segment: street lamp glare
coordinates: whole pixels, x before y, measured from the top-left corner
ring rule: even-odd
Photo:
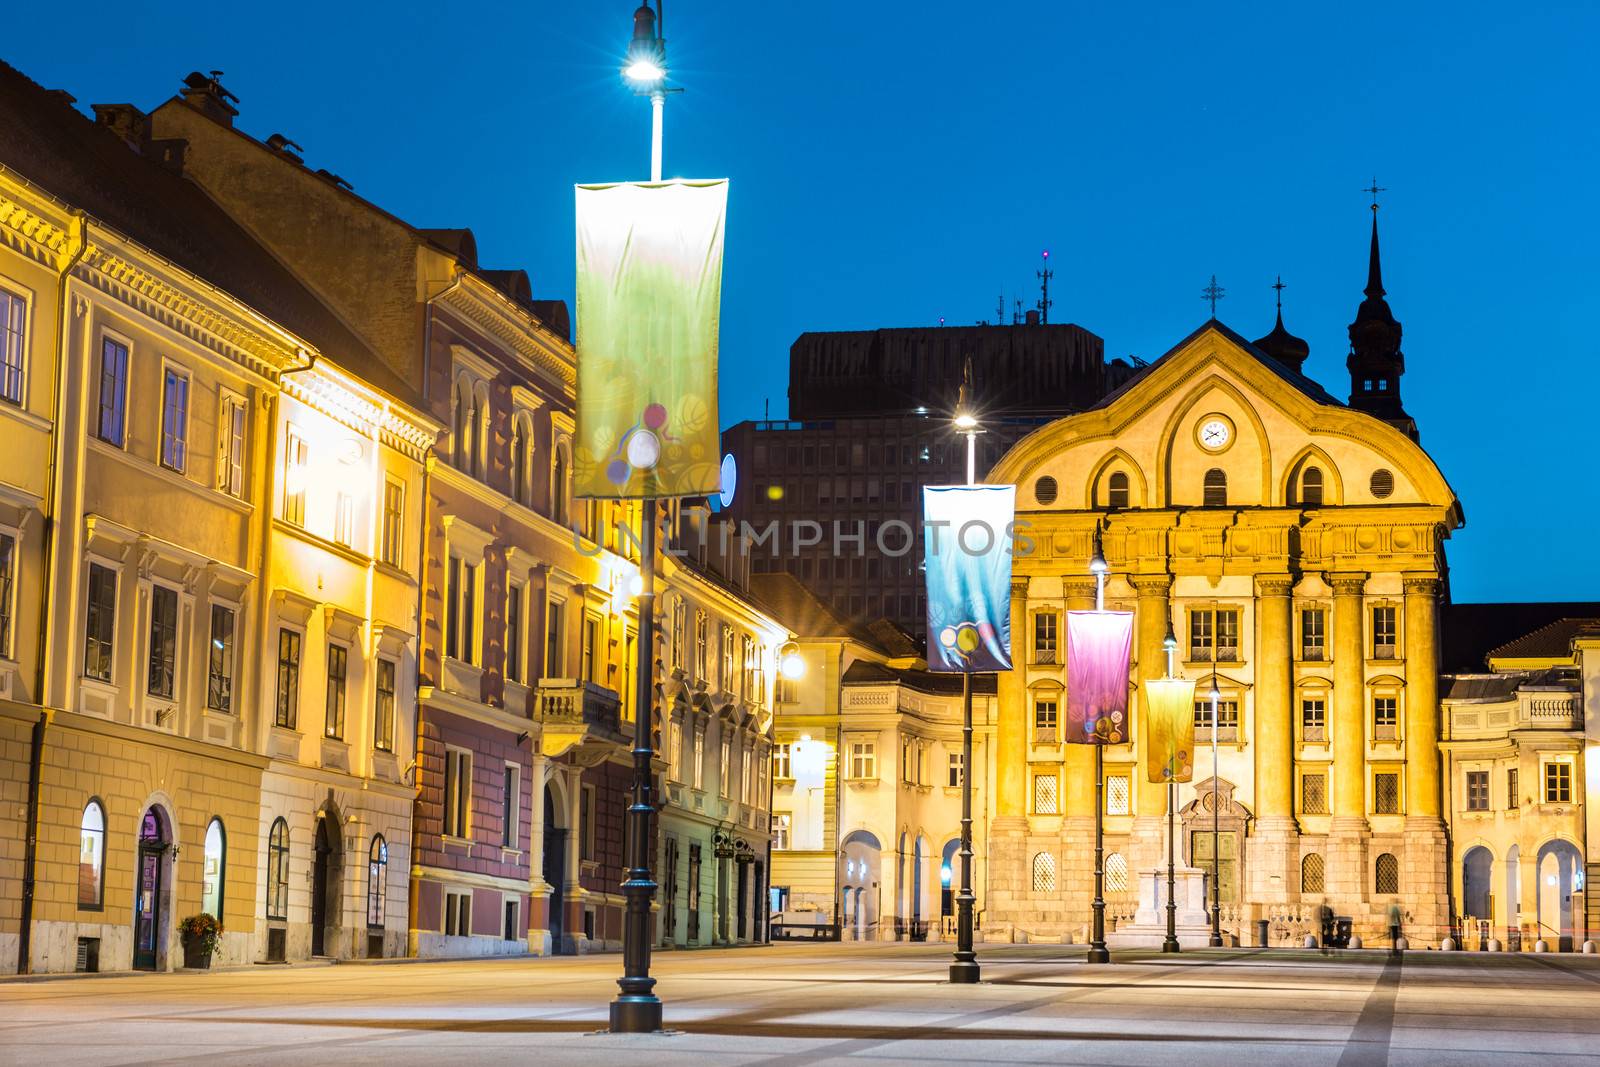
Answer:
[[[964,411],[957,414],[954,421],[957,428],[964,431],[976,429],[978,422],[977,418],[969,412]]]
[[[800,653],[798,646],[791,642],[779,650],[779,670],[783,678],[790,681],[799,680],[805,674],[805,662]]]
[[[1089,563],[1089,568],[1090,572],[1097,575],[1101,575],[1109,573],[1109,565],[1100,549],[1097,546],[1095,552]]]
[[[631,61],[623,70],[624,76],[632,82],[640,84],[649,84],[666,80],[666,71],[658,61],[650,57],[641,57]]]

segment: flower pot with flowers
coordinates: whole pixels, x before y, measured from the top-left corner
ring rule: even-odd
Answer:
[[[209,969],[212,956],[220,944],[224,928],[219,919],[205,912],[185,918],[179,926],[184,952],[184,964],[185,968]]]

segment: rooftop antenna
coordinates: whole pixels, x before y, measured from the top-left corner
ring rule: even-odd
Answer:
[[[1035,273],[1041,283],[1041,297],[1038,303],[1041,324],[1048,324],[1048,315],[1052,302],[1048,297],[1048,287],[1050,279],[1054,276],[1054,272],[1049,268],[1049,259],[1050,253],[1048,249],[1042,251],[1043,267]]]
[[[1012,325],[1019,325],[1023,322],[1022,303],[1021,299],[1017,298],[1014,302],[1014,309],[1012,321]]]
[[[764,398],[764,408],[763,421],[770,421],[770,398]]]
[[[1004,325],[1005,317],[1005,302],[1003,294],[998,297],[997,308],[996,325]]]

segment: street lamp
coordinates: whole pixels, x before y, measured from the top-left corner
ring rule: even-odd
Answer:
[[[1095,816],[1094,895],[1092,903],[1092,926],[1091,941],[1085,961],[1090,964],[1110,964],[1110,956],[1105,936],[1104,866],[1104,738],[1096,737],[1094,745],[1095,753]],[[1093,552],[1088,567],[1096,582],[1096,612],[1104,612],[1104,587],[1110,568],[1103,552],[1098,525],[1094,535]]]
[[[1168,813],[1167,823],[1168,845],[1166,920],[1166,931],[1162,946],[1163,953],[1176,953],[1180,951],[1180,945],[1176,933],[1175,870],[1175,829],[1174,816],[1177,798],[1177,786],[1175,778],[1169,778],[1167,791]],[[1166,660],[1165,679],[1173,679],[1177,641],[1170,616],[1162,645]],[[1192,695],[1192,685],[1189,689]]]
[[[963,721],[962,804],[960,826],[960,887],[956,895],[957,913],[957,946],[949,970],[949,981],[956,984],[974,984],[979,981],[980,971],[974,947],[974,918],[975,896],[972,884],[972,803],[973,725],[972,674],[963,670]],[[969,487],[976,483],[976,437],[980,430],[971,395],[971,358],[964,363],[963,379],[958,395],[954,424],[967,440],[966,482]]]
[[[655,562],[658,510],[654,499],[641,500],[640,557],[635,714],[634,722],[632,799],[628,810],[627,875],[623,887],[626,904],[624,924],[624,976],[618,980],[619,994],[610,1006],[610,1031],[616,1033],[648,1033],[662,1030],[662,1003],[653,991],[655,980],[649,973],[651,947],[649,939],[650,907],[656,888],[650,861],[650,821],[655,812],[652,796],[654,661],[654,612]],[[654,12],[646,2],[634,12],[634,29],[624,73],[638,94],[650,95],[652,110],[651,182],[660,181],[666,66],[659,11],[661,0]]]

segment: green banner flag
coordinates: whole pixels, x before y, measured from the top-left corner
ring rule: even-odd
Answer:
[[[719,491],[720,447],[717,405],[717,354],[727,181],[717,180],[576,186],[577,264],[578,437],[574,449],[574,495],[592,498],[641,498],[703,496]]]

